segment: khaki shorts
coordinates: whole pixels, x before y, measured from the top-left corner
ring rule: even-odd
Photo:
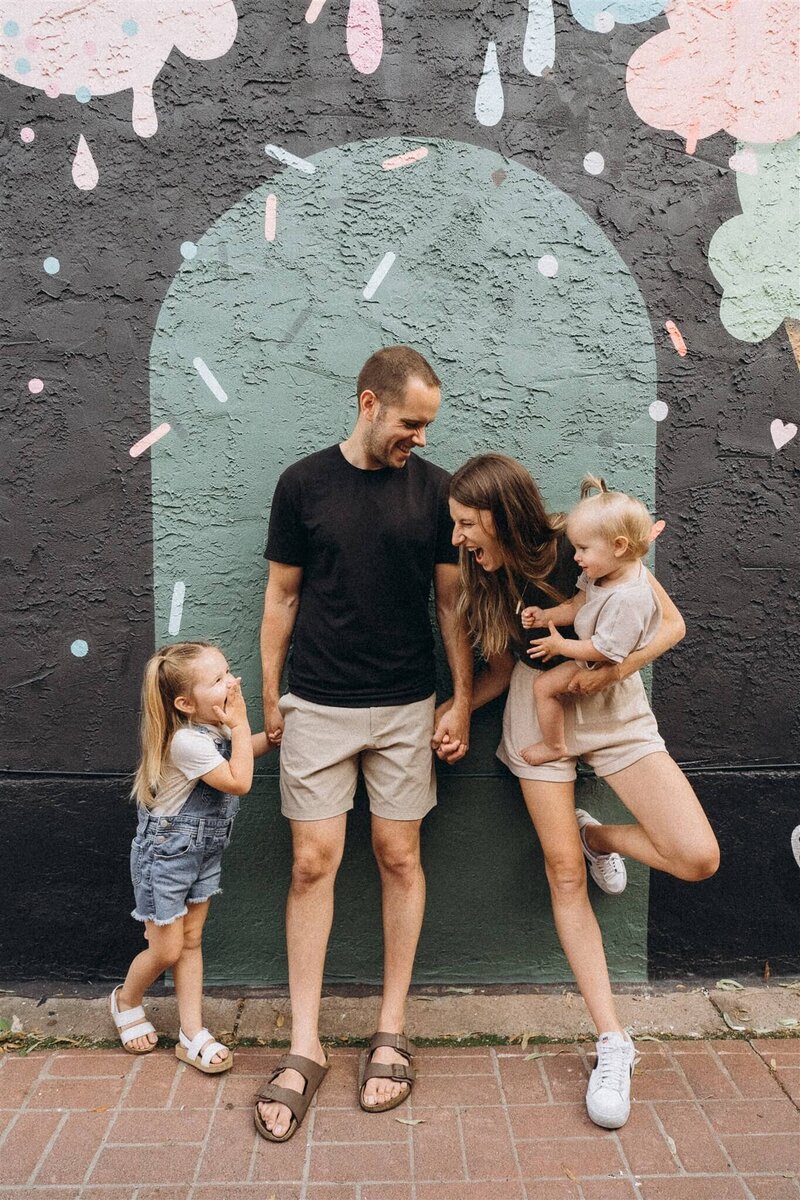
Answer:
[[[567,782],[576,779],[576,761],[579,756],[593,768],[597,776],[605,777],[623,769],[652,753],[666,751],[639,674],[635,674],[596,695],[571,698],[564,703],[566,743],[572,757],[539,766],[530,766],[519,754],[519,750],[541,739],[533,695],[533,684],[538,672],[519,661],[514,667],[503,717],[502,738],[496,752],[498,758],[519,778],[551,782]]]
[[[287,692],[278,703],[285,722],[280,752],[281,813],[291,820],[322,820],[345,813],[353,807],[359,764],[363,772],[372,814],[392,820],[419,820],[436,805],[436,783],[433,756],[430,743],[433,732],[435,696],[410,704],[369,708],[347,708],[315,704]]]

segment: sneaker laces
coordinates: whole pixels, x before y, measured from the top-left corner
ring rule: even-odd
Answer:
[[[620,857],[615,851],[610,853],[596,855],[593,865],[598,869],[606,882],[611,882],[619,873],[621,865],[620,861]]]
[[[598,1087],[607,1087],[617,1092],[622,1092],[630,1076],[631,1064],[629,1054],[629,1047],[627,1043],[614,1045],[600,1041],[597,1046],[597,1063],[595,1069],[599,1082]]]

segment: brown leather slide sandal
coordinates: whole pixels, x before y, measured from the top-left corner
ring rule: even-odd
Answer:
[[[405,1102],[410,1095],[415,1078],[415,1072],[411,1061],[416,1048],[404,1034],[387,1033],[378,1031],[372,1038],[367,1049],[361,1055],[359,1069],[359,1104],[363,1111],[373,1113],[388,1111]],[[363,1101],[367,1081],[374,1078],[384,1078],[406,1083],[407,1087],[396,1097],[381,1104],[368,1105]],[[383,1064],[370,1062],[372,1054],[378,1047],[389,1047],[396,1050],[406,1059],[406,1063]]]
[[[284,1142],[289,1140],[301,1125],[311,1101],[325,1076],[329,1066],[327,1058],[325,1065],[321,1065],[310,1059],[299,1055],[287,1054],[279,1062],[256,1097],[254,1111],[254,1123],[259,1134],[267,1140],[274,1142]],[[266,1126],[260,1115],[258,1107],[258,1103],[278,1103],[284,1105],[290,1110],[292,1116],[287,1132],[277,1138]],[[295,1090],[275,1085],[273,1081],[286,1069],[293,1069],[303,1076],[306,1086],[301,1094]]]

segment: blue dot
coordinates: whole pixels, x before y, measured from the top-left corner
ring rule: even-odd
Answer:
[[[43,265],[45,272],[51,275],[57,274],[60,270],[60,261],[55,256],[49,256],[44,261]]]
[[[80,658],[84,657],[88,654],[89,648],[88,643],[82,639],[77,639],[72,642],[70,648],[71,652],[75,657]]]
[[[14,37],[19,36],[20,28],[17,22],[13,20],[8,20],[3,27],[4,34],[9,37]]]
[[[31,63],[25,58],[19,58],[15,64],[15,68],[18,73],[23,75],[29,73],[31,69]]]
[[[180,252],[184,259],[189,260],[193,259],[196,255],[198,249],[196,244],[190,241],[185,241],[180,248]]]
[[[91,91],[87,86],[83,85],[76,89],[74,94],[76,99],[81,103],[87,103],[92,97]]]
[[[122,30],[126,35],[131,37],[136,36],[139,30],[139,27],[137,23],[133,18],[129,18],[122,23]]]

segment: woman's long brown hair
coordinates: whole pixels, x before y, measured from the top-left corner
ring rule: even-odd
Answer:
[[[504,563],[498,571],[486,572],[475,560],[474,555],[462,547],[460,553],[461,592],[459,610],[466,620],[474,643],[480,646],[485,657],[493,657],[505,651],[511,641],[519,639],[521,627],[517,610],[526,582],[532,583],[559,604],[566,598],[546,581],[556,564],[558,535],[564,528],[563,514],[547,515],[539,490],[529,472],[513,458],[499,454],[485,454],[471,458],[452,476],[449,495],[458,503],[491,515]]]

